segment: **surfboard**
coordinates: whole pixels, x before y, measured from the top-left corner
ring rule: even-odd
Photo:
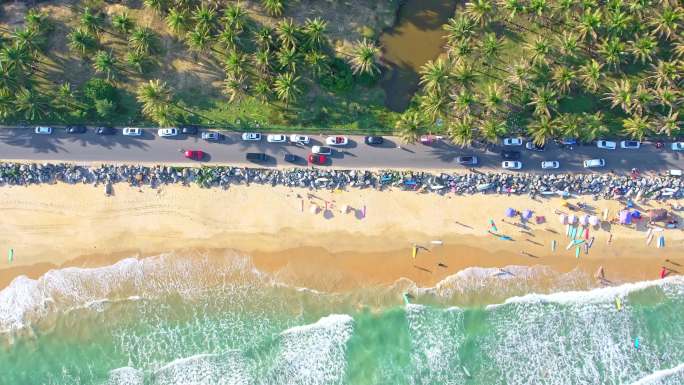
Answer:
[[[616,297],[615,302],[617,311],[621,311],[622,307],[622,305],[621,301],[619,297]]]
[[[470,378],[471,376],[470,372],[469,372],[465,366],[462,366],[462,369],[464,373],[466,376],[466,377]]]
[[[13,248],[10,248],[8,251],[8,263],[12,263],[14,258],[14,252]]]
[[[417,246],[414,245],[412,249],[412,256],[414,260],[416,258],[418,249]]]
[[[408,296],[408,293],[403,293],[403,298],[405,305],[406,305],[410,304]]]
[[[638,350],[640,347],[640,342],[638,336],[636,339],[635,337],[634,343],[634,347]]]
[[[577,246],[575,252],[575,256],[578,260],[581,252],[581,247],[579,246]]]

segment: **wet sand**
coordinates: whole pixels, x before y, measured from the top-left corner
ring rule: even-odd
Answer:
[[[655,248],[655,239],[647,247],[645,224],[629,227],[605,224],[603,229],[592,229],[589,235],[596,238],[588,255],[583,250],[578,260],[573,249],[565,250],[568,238],[554,211],[561,209],[561,199],[531,201],[528,197],[484,195],[461,197],[398,191],[352,190],[339,192],[317,191],[261,186],[234,186],[227,190],[174,186],[165,186],[157,190],[116,185],[114,197],[105,197],[100,187],[56,184],[48,186],[2,187],[0,193],[3,220],[0,224],[0,250],[14,249],[15,259],[10,264],[5,255],[0,262],[0,286],[4,287],[21,273],[36,278],[52,268],[67,266],[102,266],[130,256],[144,257],[168,252],[222,254],[229,250],[250,256],[258,269],[276,274],[279,279],[290,284],[322,290],[335,291],[391,283],[406,277],[422,286],[430,286],[468,266],[503,267],[511,265],[546,265],[560,272],[578,269],[591,275],[603,265],[607,279],[618,282],[657,279],[661,267],[669,259],[684,265],[684,254],[678,247],[684,238],[681,230],[665,230],[666,248]],[[512,223],[520,223],[519,217],[502,220],[506,207],[531,210],[547,219],[545,224],[527,224],[527,231]],[[614,216],[620,206],[619,202],[609,201],[587,202],[600,212],[607,207]],[[499,233],[512,237],[513,241],[503,241],[487,233],[489,218],[496,222]],[[550,242],[555,239],[558,245],[556,252],[551,253]],[[413,244],[420,245],[415,260],[412,256]],[[315,215],[309,211],[316,204],[321,210]],[[345,205],[351,206],[346,214],[339,211]]]

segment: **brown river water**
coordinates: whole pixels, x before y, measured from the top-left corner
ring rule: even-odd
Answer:
[[[383,51],[383,58],[387,67],[380,85],[386,92],[385,105],[395,111],[402,111],[406,109],[413,95],[418,88],[419,74],[420,67],[430,60],[437,58],[443,51],[444,42],[442,25],[453,15],[457,2],[453,0],[407,0],[401,5],[396,25],[384,31],[379,38]]]

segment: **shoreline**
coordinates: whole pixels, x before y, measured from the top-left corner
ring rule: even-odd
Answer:
[[[485,195],[459,196],[414,193],[392,190],[309,191],[305,189],[257,185],[233,186],[226,190],[172,185],[141,189],[117,185],[113,196],[105,198],[100,190],[88,185],[59,184],[0,188],[0,204],[7,219],[0,225],[0,248],[14,249],[15,257],[11,265],[5,257],[0,264],[0,286],[4,287],[20,273],[35,278],[51,268],[67,266],[102,266],[127,257],[156,255],[168,252],[206,251],[212,254],[233,250],[252,258],[255,268],[284,277],[292,285],[339,292],[367,286],[390,284],[405,277],[425,288],[468,267],[492,267],[545,265],[561,273],[579,269],[590,277],[603,265],[608,281],[632,281],[656,279],[666,258],[684,264],[684,254],[677,247],[684,238],[681,229],[666,230],[666,248],[645,245],[645,227],[634,228],[605,224],[604,229],[590,229],[595,241],[589,253],[575,259],[573,250],[564,250],[568,239],[554,211],[561,207],[561,198],[532,200],[524,196]],[[507,218],[505,224],[501,219],[507,207],[532,210],[548,219],[545,224],[526,224],[528,230],[520,229],[519,219]],[[487,234],[489,218],[495,221],[501,233],[511,237],[514,241],[504,241]],[[607,207],[614,215],[620,207],[620,202],[602,200],[591,203],[598,212]],[[419,250],[416,259],[412,258],[413,244],[428,248]],[[315,215],[308,210],[314,203],[322,210]],[[550,243],[554,239],[558,245],[556,252],[551,252]],[[345,215],[339,211],[344,204],[351,207]],[[367,209],[366,216],[359,215],[364,205]],[[653,203],[643,209],[660,206]],[[307,192],[315,195],[305,200]],[[324,200],[331,208],[324,210]]]

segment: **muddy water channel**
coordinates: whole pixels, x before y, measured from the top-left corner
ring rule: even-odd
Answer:
[[[418,72],[421,66],[430,60],[438,57],[443,51],[444,42],[442,25],[453,15],[457,2],[456,0],[407,0],[400,7],[397,22],[393,27],[383,31],[380,37],[385,62],[389,67],[385,72],[381,85],[385,91],[386,95],[385,103],[387,107],[395,111],[402,111],[406,109],[412,96],[418,88],[419,77]]]

